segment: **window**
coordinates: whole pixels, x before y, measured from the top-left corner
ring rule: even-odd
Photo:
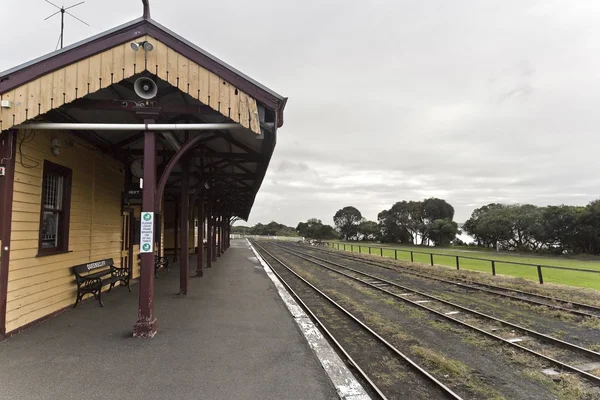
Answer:
[[[70,207],[71,179],[72,173],[71,169],[44,160],[42,190],[42,200],[40,221],[38,255],[46,255],[59,253],[68,251],[68,242]]]

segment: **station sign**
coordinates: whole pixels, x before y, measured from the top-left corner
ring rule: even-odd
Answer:
[[[154,233],[154,212],[142,212],[140,222],[140,253],[153,253]]]

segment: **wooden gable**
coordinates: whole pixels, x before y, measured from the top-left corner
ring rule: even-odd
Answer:
[[[149,35],[135,38],[136,42],[146,40],[154,45],[154,50],[146,53],[142,50],[135,52],[130,48],[130,41],[46,74],[4,93],[0,93],[0,100],[10,100],[11,108],[0,108],[0,132],[11,128],[59,107],[146,70],[155,75],[225,116],[258,134],[261,134],[257,103],[255,99],[223,79]]]

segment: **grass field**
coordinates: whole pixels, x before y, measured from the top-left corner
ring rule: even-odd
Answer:
[[[467,257],[479,258],[495,261],[496,274],[515,276],[535,281],[539,280],[536,266],[514,265],[506,262],[514,262],[539,265],[546,265],[600,271],[600,259],[580,259],[560,257],[527,255],[520,254],[510,255],[503,253],[495,253],[487,251],[478,251],[458,249],[420,247],[416,246],[383,245],[376,243],[339,242],[341,250],[345,244],[347,252],[354,246],[354,252],[358,252],[360,247],[362,254],[369,254],[369,245],[373,255],[380,255],[383,246],[383,257],[395,258],[395,249],[399,260],[410,261],[410,251],[413,251],[414,262],[430,264],[430,254],[417,254],[417,252],[435,253],[434,264],[456,268],[456,256],[458,256],[461,269],[487,272],[491,274],[492,269],[490,261],[470,259]],[[593,273],[542,268],[544,282],[590,288],[600,290],[600,273]]]

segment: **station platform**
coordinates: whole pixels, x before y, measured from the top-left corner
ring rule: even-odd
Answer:
[[[120,286],[103,296],[103,309],[93,300],[85,301],[77,307],[27,329],[0,344],[0,399],[28,400],[39,399],[212,399],[269,399],[312,400],[341,398],[280,297],[276,289],[245,240],[232,240],[231,246],[202,278],[190,278],[189,295],[179,297],[179,267],[176,263],[169,274],[161,269],[155,288],[155,314],[158,319],[158,334],[152,339],[132,338],[132,327],[137,318],[138,285],[132,285],[132,294]],[[195,256],[189,266],[195,269]]]

